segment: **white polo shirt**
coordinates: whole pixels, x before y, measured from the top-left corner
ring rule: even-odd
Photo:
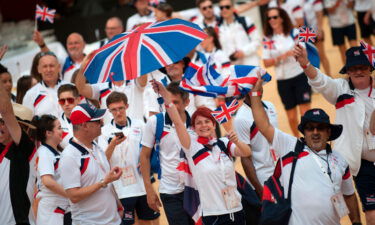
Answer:
[[[68,83],[64,81],[58,80],[57,84],[52,88],[48,87],[43,81],[38,83],[26,92],[22,104],[32,110],[34,115],[40,116],[44,114],[49,114],[53,115],[57,117],[62,113],[62,109],[58,103],[57,91],[60,86]]]
[[[290,34],[285,35],[283,34],[277,34],[270,37],[272,41],[274,41],[272,49],[263,49],[262,59],[274,59],[279,56],[294,48],[295,44],[294,40]],[[285,59],[275,66],[276,78],[278,80],[284,80],[288,79],[293,78],[302,73],[303,73],[303,70],[293,56],[290,56]],[[299,31],[295,28],[293,31],[293,36],[297,36]],[[304,43],[300,43],[301,46],[305,47]]]
[[[176,194],[180,193],[184,191],[184,185],[179,172],[177,168],[180,162],[180,154],[181,146],[174,126],[172,122],[167,113],[163,113],[164,117],[164,124],[163,131],[159,146],[160,146],[160,155],[161,177],[159,185],[159,193],[168,194]],[[141,144],[149,148],[153,148],[155,143],[156,123],[156,115],[152,115],[148,120],[145,127]],[[190,117],[186,111],[188,117],[186,123],[186,127],[190,127]]]
[[[183,149],[186,155],[193,178],[197,186],[203,215],[204,216],[220,215],[232,213],[242,210],[241,197],[240,193],[237,190],[237,185],[235,173],[234,163],[229,156],[235,156],[235,150],[236,146],[226,138],[219,138],[223,142],[226,148],[226,153],[222,152],[218,145],[215,145],[216,139],[213,139],[208,143],[214,146],[210,151],[197,141],[198,137],[196,134],[190,134],[191,141],[191,145],[189,149]],[[232,186],[235,190],[235,194],[239,201],[238,206],[232,209],[227,209],[225,201],[221,191],[228,186]]]
[[[302,7],[304,3],[301,2],[301,0],[287,0],[281,4],[278,3],[278,0],[272,0],[268,5],[268,7],[280,7],[285,10],[288,14],[294,26],[296,25],[296,19],[301,18],[303,19],[304,17],[303,9]]]
[[[126,31],[129,31],[133,29],[138,25],[149,22],[154,22],[155,20],[155,15],[153,11],[150,11],[150,12],[148,15],[142,16],[138,13],[137,13],[133,15],[127,19],[126,27]]]
[[[307,22],[307,26],[312,27],[317,30],[318,26],[317,22],[318,23],[316,15],[317,12],[322,12],[323,8],[323,5],[322,0],[305,0],[303,5],[303,9],[306,22]]]
[[[354,10],[360,12],[366,12],[371,9],[371,5],[373,1],[371,0],[355,0],[355,3]]]
[[[72,140],[64,150],[61,156],[60,163],[60,168],[62,183],[65,190],[78,187],[81,188],[89,186],[101,181],[110,170],[110,166],[102,149],[95,143],[92,150],[85,147]],[[112,189],[112,184],[108,184],[108,187],[99,189],[99,190],[77,203],[71,203],[71,208],[73,224],[88,225],[95,224],[118,225],[122,223],[117,210],[117,197]]]
[[[141,87],[136,80],[133,80],[124,82],[121,86],[117,86],[112,83],[113,82],[98,83],[91,85],[93,94],[92,98],[99,100],[102,110],[107,108],[106,104],[106,100],[110,93],[114,91],[124,93],[127,97],[129,106],[126,112],[127,115],[132,118],[142,120],[143,118],[143,104],[139,104],[143,102],[143,95],[144,87]],[[105,124],[111,121],[113,117],[111,113],[107,112],[104,118]]]
[[[61,147],[64,148],[68,145],[69,145],[69,141],[73,136],[73,130],[71,122],[66,116],[63,112],[59,118],[59,122],[60,120],[61,127],[63,131],[62,137],[63,139],[61,143],[60,144]]]
[[[117,166],[121,168],[130,167],[133,172],[136,181],[134,184],[124,185],[124,178],[122,177],[118,180],[113,182],[117,194],[120,199],[131,197],[141,196],[146,194],[144,185],[142,177],[140,173],[139,166],[139,160],[141,148],[141,141],[143,130],[144,123],[139,120],[131,120],[129,117],[127,121],[127,126],[122,127],[116,124],[113,120],[109,123],[102,127],[102,134],[99,138],[99,142],[98,143],[101,148],[106,150],[109,143],[115,135],[113,133],[119,132],[123,132],[127,139],[115,147],[110,162],[111,167]]]
[[[251,145],[252,153],[252,158],[253,164],[255,168],[257,177],[262,186],[266,180],[273,174],[274,168],[275,159],[270,145],[265,137],[259,132],[254,120],[251,109],[245,102],[239,109],[234,119],[234,129],[237,134],[239,139],[246,144]],[[270,121],[273,126],[277,127],[277,117],[275,109],[272,103],[264,101],[263,104],[264,108],[266,111]]]
[[[334,12],[330,13],[328,13],[329,22],[331,27],[334,28],[341,28],[354,24],[355,21],[352,9],[348,8],[346,4],[348,3],[348,0],[342,0],[339,5]],[[334,6],[338,0],[324,0],[324,4],[325,8],[330,8]]]
[[[288,225],[314,224],[329,225],[335,225],[340,224],[340,219],[336,212],[330,198],[335,194],[334,189],[334,185],[345,195],[350,195],[354,193],[353,183],[348,164],[340,154],[335,151],[329,153],[328,160],[330,166],[332,182],[328,176],[323,173],[328,171],[327,163],[322,158],[326,159],[327,155],[326,150],[322,150],[317,153],[319,156],[315,155],[306,145],[299,157],[295,169],[291,198],[292,206],[292,214]],[[273,141],[273,147],[282,157],[282,163],[275,168],[275,173],[281,175],[280,181],[284,188],[284,192],[286,196],[288,188],[293,156],[287,153],[294,150],[297,140],[294,136],[284,133],[277,129],[275,129]],[[309,193],[314,193],[312,197],[308,197]],[[322,169],[316,160],[318,160],[323,167]]]
[[[61,206],[59,207],[67,206],[69,203],[68,199],[62,196],[57,194],[49,189],[43,184],[41,179],[43,175],[52,175],[53,179],[59,184],[62,185],[61,175],[59,169],[60,153],[52,147],[46,144],[42,144],[37,151],[38,159],[37,170],[38,188],[39,190],[38,197],[44,198],[48,198],[48,202],[55,204]]]

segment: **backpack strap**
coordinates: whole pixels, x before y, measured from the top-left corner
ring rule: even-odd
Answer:
[[[155,140],[155,146],[154,146],[156,157],[157,157],[159,162],[160,162],[159,156],[160,148],[160,142],[163,131],[164,123],[164,117],[163,113],[159,113],[157,114],[156,115],[156,123]],[[158,175],[158,179],[162,178],[161,177],[161,167],[159,167]]]
[[[291,201],[291,191],[294,175],[295,169],[299,154],[303,151],[304,147],[304,143],[302,141],[298,140],[297,141],[294,151],[294,157],[293,161],[292,166],[290,177],[288,189],[288,200]]]

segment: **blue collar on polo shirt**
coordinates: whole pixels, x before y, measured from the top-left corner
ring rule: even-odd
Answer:
[[[45,143],[42,143],[42,145],[46,147],[48,149],[56,156],[60,155],[60,153],[55,149],[51,146]]]
[[[185,109],[186,119],[186,128],[190,127],[191,125],[191,119],[189,114]],[[168,125],[172,126],[173,125],[172,121],[169,116],[168,113],[165,113],[165,124]]]

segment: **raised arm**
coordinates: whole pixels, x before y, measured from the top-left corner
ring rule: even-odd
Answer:
[[[1,60],[7,51],[8,50],[8,46],[6,45],[4,45],[0,47],[0,60]]]
[[[75,83],[76,86],[78,90],[81,95],[87,98],[92,98],[93,94],[92,88],[91,85],[86,83],[86,79],[83,73],[85,68],[87,64],[91,54],[87,56],[86,56],[82,63],[76,78]]]
[[[265,111],[261,101],[261,96],[255,96],[257,95],[252,93],[262,93],[262,86],[263,80],[261,79],[260,72],[258,72],[258,80],[255,86],[249,94],[251,101],[251,108],[256,126],[269,143],[272,143],[275,131],[274,127],[271,124],[267,115],[266,111]]]
[[[298,44],[296,44],[293,50],[294,56],[297,61],[304,70],[305,73],[308,78],[312,80],[316,78],[317,74],[317,71],[314,66],[311,65],[309,61],[307,56],[307,52],[305,48],[304,48]]]
[[[172,121],[175,126],[178,137],[181,144],[185,149],[189,149],[191,143],[190,136],[188,133],[184,123],[183,122],[175,106],[172,102],[171,99],[170,94],[166,89],[161,83],[154,80],[151,81],[154,91],[158,93],[163,97],[166,110]]]
[[[22,134],[22,131],[20,126],[14,114],[14,113],[11,101],[9,94],[6,90],[2,82],[0,82],[0,113],[4,122],[4,123],[8,130],[11,136],[13,141],[18,145],[20,142]]]
[[[45,43],[44,39],[41,33],[37,30],[35,30],[33,34],[33,40],[40,48],[41,52],[46,52],[50,51],[50,50]]]

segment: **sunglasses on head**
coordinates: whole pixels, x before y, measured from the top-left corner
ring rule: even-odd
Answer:
[[[230,5],[223,5],[219,6],[220,10],[227,9],[227,10],[231,9],[232,6]]]
[[[326,124],[319,124],[315,125],[311,124],[307,124],[304,129],[308,131],[314,131],[316,129],[319,131],[324,131],[328,129],[330,127]]]
[[[75,100],[74,98],[62,98],[58,100],[59,104],[62,105],[64,105],[67,101],[68,103],[69,104],[73,104]]]
[[[271,16],[266,18],[269,20],[274,19],[275,20],[279,18],[279,16]]]
[[[57,58],[57,56],[51,51],[47,51],[49,52],[40,52],[39,54],[39,58],[43,58],[41,57],[46,56],[48,55],[53,56]]]
[[[205,6],[201,8],[204,12],[205,11],[208,9],[212,9],[214,7],[211,5],[207,6]]]

